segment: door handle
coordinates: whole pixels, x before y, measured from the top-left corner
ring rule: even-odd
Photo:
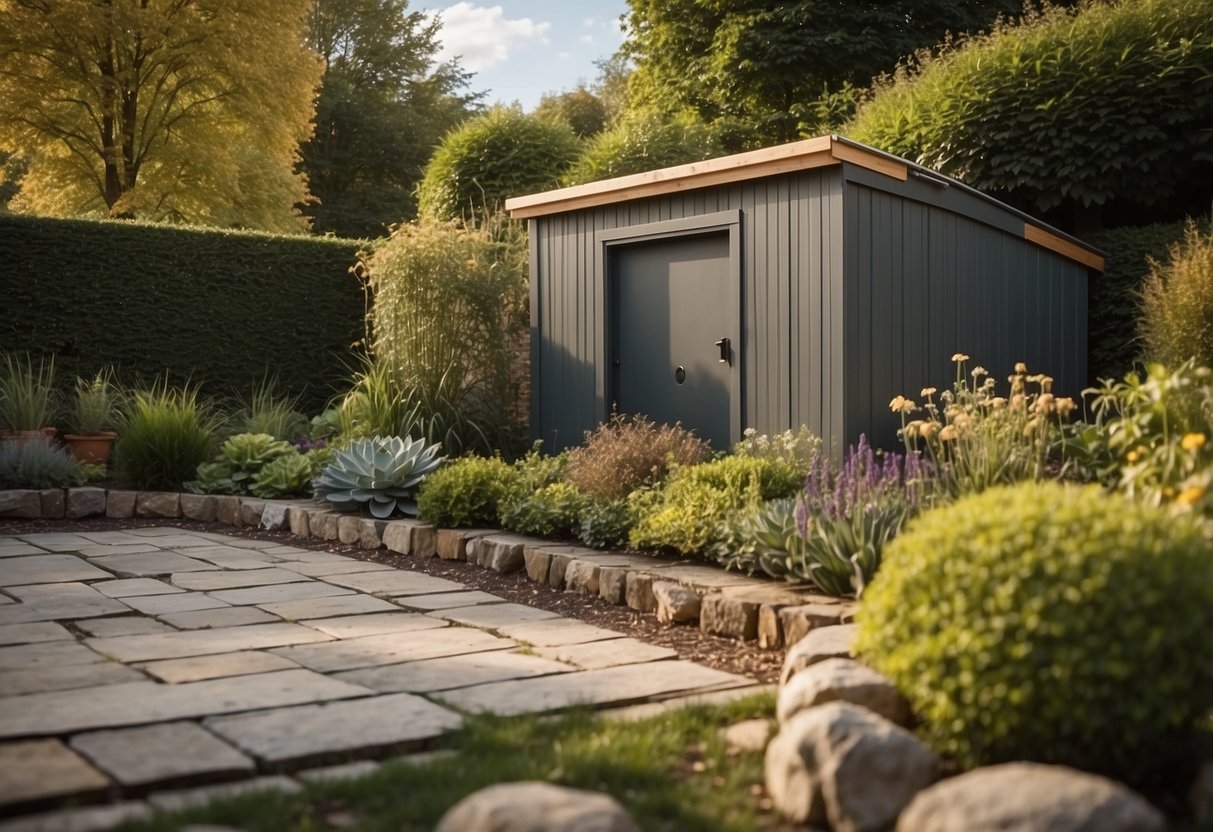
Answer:
[[[718,363],[726,363],[731,365],[730,346],[730,340],[727,336],[715,342],[715,346],[719,349],[719,354]]]

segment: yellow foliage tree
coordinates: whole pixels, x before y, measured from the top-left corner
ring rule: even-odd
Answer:
[[[300,143],[310,136],[315,93],[323,67],[305,44],[306,23],[313,0],[0,0],[0,149],[21,155],[29,167],[10,209],[52,216],[111,216],[290,232],[306,227],[298,208],[309,199],[306,178],[295,171]]]

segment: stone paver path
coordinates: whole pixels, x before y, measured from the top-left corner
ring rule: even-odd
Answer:
[[[300,787],[293,775],[319,780],[315,765],[373,766],[372,759],[426,747],[462,725],[463,712],[536,713],[582,704],[611,707],[753,688],[753,680],[678,660],[674,652],[432,576],[266,541],[166,528],[139,528],[121,532],[47,533],[0,537],[0,819],[0,829],[64,828],[87,821],[89,829],[147,814],[151,808],[189,805],[235,789]]]

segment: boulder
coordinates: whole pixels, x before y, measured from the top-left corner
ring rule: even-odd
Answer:
[[[1017,762],[981,768],[944,781],[920,793],[908,806],[896,824],[897,832],[1085,832],[1162,832],[1166,827],[1163,815],[1125,786],[1103,777],[1059,766]]]
[[[524,550],[524,563],[528,578],[534,582],[542,584],[547,583],[548,572],[551,561],[551,554],[541,548],[527,546]]]
[[[851,659],[830,658],[800,670],[779,691],[777,709],[779,723],[785,723],[797,713],[833,701],[848,702],[865,708],[898,725],[907,726],[910,720],[911,710],[909,704],[890,681],[880,673]]]
[[[600,565],[587,560],[573,559],[568,562],[564,574],[565,591],[594,595],[599,594],[600,584]]]
[[[798,642],[815,628],[841,624],[841,605],[826,603],[812,603],[784,607],[778,611],[785,646],[791,646]]]
[[[240,509],[239,513],[240,521],[239,525],[253,527],[255,528],[259,526],[266,503],[262,500],[246,497],[240,499]]]
[[[486,787],[466,797],[445,813],[435,828],[435,832],[639,832],[639,828],[627,812],[616,800],[604,794],[532,781],[499,784]]]
[[[477,539],[486,535],[495,533],[496,530],[486,529],[438,529],[436,533],[435,546],[438,556],[443,559],[452,560],[468,560],[470,545]]]
[[[743,720],[721,729],[721,734],[727,745],[731,754],[762,751],[766,746],[769,739],[773,721],[765,718]]]
[[[765,761],[766,788],[776,808],[790,821],[820,826],[827,825],[834,832],[881,832],[890,828],[906,805],[938,776],[939,760],[914,735],[864,708],[846,702],[833,702],[799,713],[790,719],[768,746]]]
[[[180,505],[183,517],[187,519],[202,522],[215,522],[217,510],[216,497],[209,495],[182,493],[180,497]]]
[[[329,541],[338,539],[338,524],[340,517],[337,513],[322,509],[314,509],[309,511],[309,525],[312,537]]]
[[[15,490],[0,490],[0,516],[7,517],[36,519],[41,516],[41,500],[39,492],[35,490]]]
[[[180,501],[180,495],[176,492],[138,492],[135,505],[135,514],[140,517],[151,517],[176,518],[181,516]]]
[[[105,515],[106,510],[106,489],[95,487],[81,487],[67,489],[66,517],[72,519],[93,516]]]
[[[760,600],[721,593],[711,593],[703,597],[700,618],[700,630],[705,633],[749,640],[754,640],[757,636],[759,607],[762,605]]]
[[[65,515],[65,494],[63,488],[52,488],[39,491],[41,519],[63,519]]]
[[[848,658],[853,655],[852,648],[857,632],[857,625],[849,624],[823,627],[812,630],[803,638],[790,647],[785,658],[780,681],[781,686],[786,684],[792,676],[802,669],[830,658]]]
[[[631,609],[642,612],[655,612],[657,608],[657,602],[653,590],[653,579],[651,574],[633,571],[628,573],[626,580],[625,598],[627,606]]]
[[[234,526],[239,526],[241,522],[240,507],[240,498],[236,496],[216,496],[216,521],[223,524]]]
[[[412,551],[413,522],[406,520],[393,520],[387,522],[382,533],[382,543],[390,551],[400,554],[409,555]]]
[[[433,525],[427,522],[418,521],[414,527],[411,544],[412,548],[411,554],[420,558],[434,558],[437,554],[437,531]]]
[[[259,528],[267,530],[280,530],[286,528],[288,524],[287,514],[288,510],[288,506],[283,503],[270,501],[265,503],[260,519]]]
[[[311,535],[309,508],[302,506],[290,506],[287,513],[289,526],[291,534],[297,537],[306,538]]]
[[[476,560],[479,564],[501,574],[508,574],[522,570],[525,566],[524,549],[526,544],[524,540],[511,535],[500,534],[485,536],[476,541],[474,549]]]
[[[659,623],[667,626],[676,623],[695,623],[699,619],[702,601],[697,592],[680,584],[667,581],[654,581],[651,588],[656,601],[656,612]]]
[[[383,535],[387,525],[387,521],[370,518],[362,518],[360,525],[360,532],[358,544],[362,549],[374,550],[383,546]]]
[[[338,539],[340,543],[350,545],[358,543],[361,537],[362,532],[361,525],[362,518],[354,514],[346,514],[338,517],[337,527],[338,529]]]
[[[626,582],[629,568],[620,566],[599,566],[599,596],[610,604],[623,605],[626,599]]]
[[[134,515],[137,492],[111,489],[107,493],[106,516],[110,518],[128,518]]]

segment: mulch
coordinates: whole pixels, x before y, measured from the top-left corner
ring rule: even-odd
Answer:
[[[676,650],[680,658],[728,672],[746,675],[764,684],[778,681],[784,652],[761,650],[755,644],[702,633],[697,627],[685,625],[662,627],[653,615],[610,604],[599,598],[578,593],[566,592],[531,582],[524,573],[504,575],[465,562],[405,556],[383,549],[369,550],[332,541],[298,538],[285,531],[268,531],[255,528],[159,518],[139,519],[88,518],[79,520],[24,520],[0,519],[0,536],[47,532],[119,531],[136,527],[170,527],[279,542],[284,545],[332,553],[450,579],[514,602],[554,612],[625,634],[642,641]]]

